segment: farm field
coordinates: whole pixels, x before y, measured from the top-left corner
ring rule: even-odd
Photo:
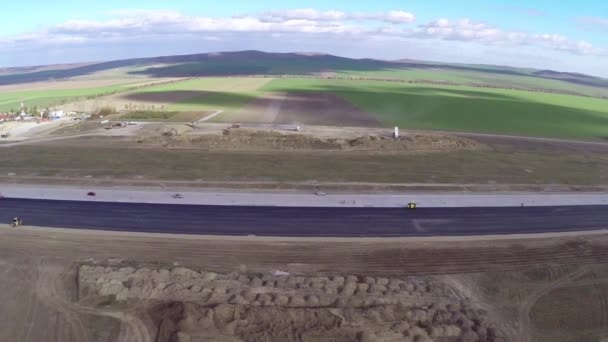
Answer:
[[[398,83],[378,81],[333,80],[300,78],[220,78],[213,77],[192,79],[143,88],[133,91],[71,103],[65,106],[66,110],[85,111],[108,106],[121,110],[159,110],[177,112],[206,112],[223,111],[211,122],[236,122],[352,126],[397,126],[407,129],[438,130],[591,140],[602,140],[608,138],[608,100],[568,95],[515,90],[439,85]]]
[[[90,81],[79,80],[47,82],[0,86],[0,112],[6,112],[12,110],[18,110],[22,101],[29,107],[34,106],[41,108],[58,105],[77,98],[95,96],[99,96],[116,92],[120,92],[132,87],[140,86],[160,81],[158,80],[141,80],[118,79],[114,80]]]
[[[338,96],[329,92],[314,92],[280,93],[269,92],[263,94],[238,111],[220,116],[214,121],[219,122],[225,121],[234,122],[253,122],[281,124],[295,124],[364,127],[375,127],[383,125],[372,114],[364,111]]]
[[[222,110],[228,114],[238,110],[247,103],[254,100],[260,93],[259,88],[271,80],[270,79],[260,78],[196,78],[148,87],[137,90],[89,100],[78,101],[63,106],[69,110],[89,111],[108,106],[120,110],[159,110],[175,112],[202,112]]]
[[[505,73],[493,72],[489,70],[485,72],[481,70],[477,71],[444,70],[434,68],[422,69],[400,68],[392,68],[388,69],[369,71],[342,71],[336,72],[336,76],[351,77],[390,78],[410,80],[423,80],[448,81],[465,85],[470,84],[484,84],[508,87],[517,87],[531,89],[542,89],[575,92],[585,95],[597,97],[608,96],[608,89],[583,85],[568,83],[558,80],[543,78],[530,75],[514,75]]]
[[[504,134],[531,136],[597,140],[608,138],[608,100],[565,95],[498,89],[490,89],[459,86],[443,86],[408,84],[374,81],[357,81],[310,79],[275,79],[261,89],[268,92],[284,92],[288,93],[309,92],[329,92],[339,96],[363,110],[374,114],[379,121],[387,126],[398,126],[410,129],[439,130]]]
[[[603,140],[608,138],[608,100],[604,99],[526,91],[462,86],[399,83],[379,81],[338,80],[299,78],[234,77],[212,77],[188,79],[166,79],[164,84],[146,86],[132,91],[127,88],[157,81],[152,81],[112,84],[111,80],[59,82],[29,91],[8,91],[0,94],[0,111],[16,110],[22,100],[29,106],[51,106],[78,98],[82,99],[62,105],[62,109],[70,111],[92,112],[104,107],[112,107],[118,110],[139,111],[161,111],[183,113],[185,118],[201,118],[191,113],[207,113],[220,112],[211,122],[230,122],[377,127],[398,126],[405,129],[436,130],[590,140]],[[102,87],[85,88],[86,84],[102,83]],[[541,78],[539,82],[559,82]],[[26,85],[18,85],[16,90]]]

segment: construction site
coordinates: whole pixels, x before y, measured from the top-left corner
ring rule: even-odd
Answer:
[[[268,57],[259,51],[183,57],[186,73],[166,57],[147,65],[144,60],[120,62],[125,67],[86,65],[67,70],[78,76],[51,81],[32,70],[36,83],[2,85],[0,127],[0,296],[0,341],[116,342],[289,341],[428,341],[451,342],[498,341],[604,341],[607,337],[607,294],[608,146],[605,130],[605,88],[580,84],[601,81],[580,76],[572,83],[551,73],[515,74],[456,65],[445,74],[433,75],[440,66],[417,65],[430,79],[403,79],[373,74],[388,70],[368,70],[353,75],[326,67],[304,75],[296,73],[198,75],[191,59],[214,63],[214,59]],[[273,54],[280,61],[291,58],[336,61],[338,57]],[[407,76],[420,70],[401,69]]]

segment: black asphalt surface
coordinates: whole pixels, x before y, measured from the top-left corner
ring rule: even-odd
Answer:
[[[506,207],[452,208],[420,208],[413,210],[397,208],[325,208],[291,207],[226,206],[153,204],[20,199],[0,199],[0,220],[9,224],[16,215],[23,220],[25,225],[102,230],[192,234],[275,236],[344,237],[450,236],[578,231],[608,228],[608,206]]]

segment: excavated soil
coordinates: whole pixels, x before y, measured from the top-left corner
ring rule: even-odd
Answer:
[[[588,294],[556,289],[608,284],[608,235],[601,233],[512,237],[400,239],[301,239],[213,237],[104,232],[24,227],[16,230],[0,225],[0,302],[0,341],[112,342],[193,341],[488,341],[600,341],[608,337],[604,318],[605,298],[600,291]]]
[[[156,341],[297,341],[504,341],[505,339],[486,311],[476,305],[455,287],[449,285],[439,277],[416,277],[394,278],[336,275],[329,277],[294,275],[278,271],[267,274],[248,274],[236,272],[226,274],[194,270],[182,267],[166,268],[142,268],[94,265],[81,265],[78,277],[79,303],[86,306],[123,306],[135,303],[144,303],[158,328]]]
[[[442,134],[428,133],[415,133],[395,139],[389,136],[375,135],[370,135],[353,138],[324,138],[303,134],[244,129],[226,129],[220,134],[186,134],[180,135],[166,134],[168,128],[162,128],[149,135],[136,138],[136,142],[144,146],[160,146],[170,148],[195,148],[219,150],[340,150],[391,151],[439,151],[472,150],[482,149],[484,145],[470,139]],[[187,132],[183,128],[180,132]]]

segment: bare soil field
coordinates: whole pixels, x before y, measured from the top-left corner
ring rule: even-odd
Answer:
[[[281,124],[287,124],[341,126],[351,126],[378,127],[382,125],[373,115],[362,110],[336,95],[328,93],[270,93],[262,96],[245,106],[237,115],[230,118],[232,122],[259,122]]]
[[[239,111],[236,115],[231,118],[231,121],[237,122],[258,123],[274,123],[281,112],[281,108],[286,99],[287,94],[283,93],[265,93],[254,100],[241,109]]]
[[[235,238],[78,231],[74,230],[29,228],[14,230],[2,227],[0,231],[0,299],[4,303],[0,315],[0,340],[13,341],[285,341],[537,341],[539,327],[551,326],[551,317],[565,317],[573,322],[569,333],[578,341],[584,341],[587,314],[579,317],[555,310],[560,300],[563,307],[573,300],[562,296],[542,298],[554,294],[549,290],[578,281],[581,285],[605,281],[608,258],[608,236],[604,234],[565,236],[458,239],[328,239]],[[596,320],[593,327],[596,342],[607,335],[604,322]],[[584,296],[582,292],[570,292],[568,296]]]
[[[521,331],[526,330],[530,332],[526,341],[604,341],[608,336],[607,306],[608,267],[606,263],[584,264],[578,265],[569,265],[557,264],[550,267],[536,267],[516,272],[490,272],[471,275],[464,283],[473,284],[481,299],[486,301],[489,297],[498,305],[503,307],[505,312],[511,312],[519,322]],[[569,245],[574,246],[581,242],[571,241]],[[455,276],[462,280],[463,276]]]

